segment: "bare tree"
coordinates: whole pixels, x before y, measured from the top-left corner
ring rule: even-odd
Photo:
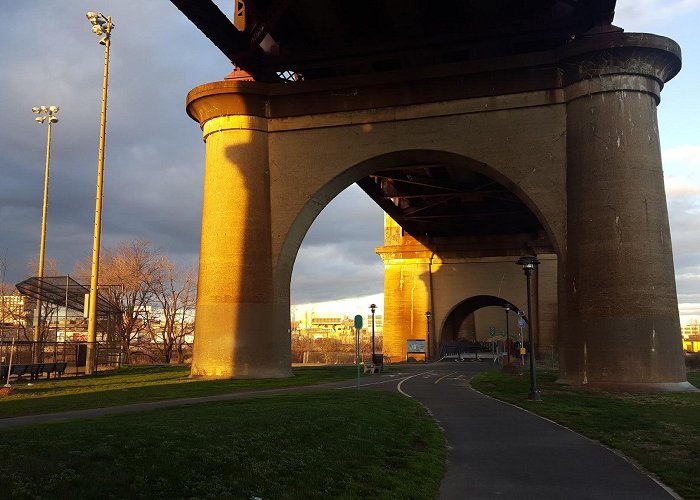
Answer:
[[[126,241],[114,248],[106,248],[101,252],[98,289],[122,309],[122,319],[119,325],[117,334],[126,358],[124,362],[129,363],[132,353],[132,348],[142,336],[148,335],[148,325],[152,317],[152,308],[154,304],[153,280],[162,274],[162,256],[153,249],[148,241],[142,240]],[[74,271],[79,280],[89,283],[91,272],[91,260],[87,258],[82,262],[77,263]]]
[[[179,364],[184,362],[185,349],[188,345],[194,330],[194,312],[196,297],[196,272],[194,267],[189,267],[182,270],[177,269],[174,263],[166,257],[161,258],[161,273],[150,282],[154,300],[157,305],[157,313],[162,320],[158,324],[149,324],[149,333],[159,352],[164,363],[170,363],[177,352]]]
[[[5,282],[6,269],[7,267],[6,257],[0,255],[0,341],[9,338],[20,338],[20,336],[25,339],[29,338],[27,332],[28,321],[26,307],[20,307],[23,303],[20,299],[20,294],[16,287]]]

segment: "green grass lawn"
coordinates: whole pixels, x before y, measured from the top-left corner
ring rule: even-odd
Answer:
[[[293,368],[294,377],[281,379],[231,380],[205,380],[189,378],[189,365],[139,365],[103,372],[91,376],[69,377],[31,382],[26,380],[12,382],[13,394],[0,398],[0,418],[119,405],[140,402],[212,395],[254,389],[267,389],[308,385],[352,379],[356,372],[354,366],[318,366]]]
[[[554,372],[538,372],[538,383],[542,397],[542,402],[528,402],[529,382],[528,375],[512,377],[497,371],[481,373],[473,379],[472,384],[477,390],[527,409],[564,425],[623,453],[637,462],[686,499],[700,499],[700,393],[610,393],[591,389],[576,390],[554,383],[558,375]],[[700,388],[700,372],[693,372],[688,375],[689,382]]]
[[[366,496],[385,498],[434,498],[445,470],[446,446],[440,429],[420,405],[399,395],[369,391],[337,390],[300,394],[291,394],[213,403],[63,423],[21,427],[0,431],[0,453],[5,459],[0,481],[0,496],[14,498],[356,498]],[[353,366],[294,367],[294,378],[253,380],[190,380],[188,366],[135,366],[87,377],[66,377],[55,380],[14,382],[14,393],[0,399],[0,417],[24,415],[241,391],[307,385],[352,379],[356,372]]]
[[[0,431],[0,454],[3,458],[3,471],[0,475],[0,495],[4,498],[216,498],[249,499],[256,497],[267,499],[354,499],[366,497],[389,499],[428,499],[436,497],[446,464],[446,445],[441,431],[422,406],[399,394],[351,389],[282,395],[213,403],[56,424],[31,426]]]

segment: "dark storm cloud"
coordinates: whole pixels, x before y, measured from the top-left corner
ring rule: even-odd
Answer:
[[[97,7],[93,2],[75,1],[64,3],[46,0],[7,4],[0,20],[0,58],[3,62],[3,77],[0,81],[0,110],[5,122],[0,139],[2,179],[0,186],[0,252],[8,261],[6,281],[15,282],[27,276],[26,262],[38,254],[47,125],[35,124],[30,108],[35,105],[60,105],[59,122],[53,128],[47,247],[47,258],[57,258],[62,272],[71,272],[74,262],[91,253],[103,61],[104,52],[84,15]],[[169,2],[149,3],[102,1],[98,7],[116,23],[111,51],[103,209],[102,246],[110,246],[127,239],[142,238],[189,263],[197,258],[204,151],[199,127],[184,112],[184,98],[191,87],[222,77],[232,69],[224,56]]]
[[[91,255],[103,61],[104,52],[85,17],[85,11],[99,9],[115,23],[111,47],[103,206],[102,247],[114,246],[124,240],[145,239],[182,264],[197,263],[204,153],[199,126],[186,115],[184,105],[186,93],[195,86],[223,78],[231,69],[230,63],[170,2],[78,1],[36,0],[4,4],[0,27],[0,59],[3,63],[3,77],[0,81],[0,109],[4,122],[0,139],[2,181],[0,185],[0,255],[8,261],[6,281],[17,282],[29,274],[25,263],[38,255],[47,125],[35,124],[30,108],[36,105],[58,105],[60,122],[53,127],[50,189],[46,257],[57,259],[61,272],[71,272],[75,263]],[[294,296],[304,301],[352,296],[382,291],[382,265],[373,249],[382,243],[382,212],[358,189],[340,195],[315,221],[298,255],[293,282]],[[216,0],[221,9],[230,14],[230,2]],[[332,287],[325,287],[329,280],[336,281]]]
[[[292,303],[306,303],[332,300],[336,298],[363,296],[381,293],[383,289],[383,264],[374,249],[383,244],[383,212],[368,196],[356,186],[352,186],[337,196],[319,215],[309,230],[295,262],[292,283]]]

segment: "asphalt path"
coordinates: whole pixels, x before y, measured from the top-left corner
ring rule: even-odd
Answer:
[[[463,363],[444,362],[410,368],[398,375],[392,384],[378,384],[370,387],[396,390],[422,403],[443,428],[449,447],[447,472],[442,482],[439,495],[439,500],[474,499],[586,499],[670,499],[679,497],[622,457],[601,445],[557,424],[509,404],[501,402],[481,394],[471,388],[469,381],[477,372],[490,367],[491,362]]]

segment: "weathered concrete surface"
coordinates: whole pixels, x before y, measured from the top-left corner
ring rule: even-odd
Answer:
[[[269,179],[267,169],[267,135],[261,128],[260,120],[242,117],[218,117],[207,122],[205,132],[207,148],[197,304],[197,318],[195,336],[198,340],[192,363],[192,375],[207,377],[270,377],[291,376],[289,335],[272,330],[272,267],[269,229],[270,225]]]
[[[352,183],[382,169],[418,162],[443,164],[455,169],[470,169],[495,180],[518,196],[540,222],[549,246],[557,256],[557,295],[559,319],[543,306],[539,325],[558,330],[565,378],[571,382],[628,387],[633,384],[687,387],[681,356],[676,299],[654,110],[660,87],[680,69],[679,48],[667,38],[616,32],[577,39],[561,49],[500,60],[460,63],[425,72],[379,74],[366,79],[350,78],[277,85],[240,81],[217,82],[197,87],[188,96],[188,113],[201,124],[207,146],[200,282],[194,375],[219,376],[288,376],[289,283],[296,253],[313,219],[333,197]],[[416,292],[420,309],[409,312],[397,304],[400,320],[423,326],[427,292]],[[412,275],[417,290],[426,285],[419,268]],[[540,300],[555,288],[539,283]],[[431,309],[449,306],[435,303]]]
[[[686,387],[681,340],[677,333],[680,329],[669,226],[666,205],[656,114],[661,82],[667,79],[672,68],[667,66],[668,52],[616,49],[572,63],[571,81],[567,87],[567,148],[568,250],[566,258],[566,330],[572,333],[564,339],[562,379],[611,388],[666,388],[678,383],[678,389]]]

